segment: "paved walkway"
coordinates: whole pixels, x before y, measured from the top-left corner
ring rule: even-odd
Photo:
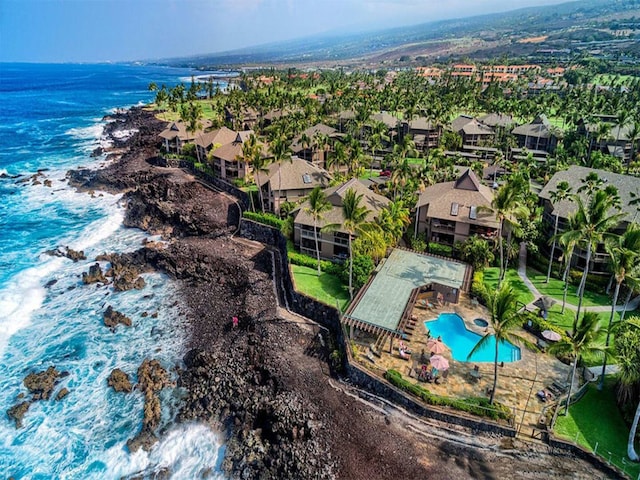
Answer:
[[[526,271],[526,260],[527,256],[526,243],[520,243],[519,257],[518,274],[520,278],[535,297],[534,301],[543,296],[527,276]],[[604,306],[583,306],[581,311],[602,312],[611,312],[611,305],[606,305]],[[627,307],[627,311],[632,311],[637,309],[640,304],[640,295],[630,301]],[[577,310],[577,306],[567,302],[566,307],[567,309],[575,311]],[[534,309],[539,308],[532,304],[535,302],[531,302],[525,307],[528,309]],[[624,305],[616,305],[616,311],[620,312],[624,310]]]

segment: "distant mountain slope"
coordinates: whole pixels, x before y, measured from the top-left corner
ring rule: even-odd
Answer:
[[[246,48],[225,52],[164,60],[158,63],[180,66],[227,65],[272,63],[321,62],[360,59],[382,54],[388,51],[395,51],[399,54],[410,46],[411,52],[418,52],[422,46],[427,53],[434,43],[452,41],[468,38],[491,42],[492,48],[515,39],[549,34],[572,28],[581,28],[587,23],[625,13],[640,12],[640,0],[583,0],[550,6],[525,8],[503,13],[426,23],[417,25],[342,36],[319,36]]]

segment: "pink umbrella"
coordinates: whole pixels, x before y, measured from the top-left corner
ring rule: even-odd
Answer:
[[[445,344],[441,341],[434,339],[429,339],[427,343],[427,346],[429,351],[439,355],[447,351],[447,348]]]
[[[558,341],[561,339],[561,335],[558,333],[554,331],[550,330],[544,330],[541,335],[546,339],[552,341]]]
[[[435,368],[438,370],[446,370],[449,368],[449,364],[448,360],[444,357],[440,355],[434,355],[430,357],[430,364]]]

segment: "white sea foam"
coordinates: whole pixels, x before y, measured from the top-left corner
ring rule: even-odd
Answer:
[[[4,287],[0,292],[0,358],[1,358],[9,339],[17,332],[29,325],[31,321],[32,314],[41,307],[47,293],[43,285],[43,280],[61,265],[61,259],[51,259],[43,264],[23,271],[14,276]]]
[[[118,130],[113,132],[112,135],[115,138],[121,140],[126,139],[132,136],[133,134],[138,132],[138,129],[131,129],[129,130]]]
[[[171,478],[176,479],[202,478],[211,479],[224,479],[219,470],[219,465],[223,455],[223,448],[218,434],[206,425],[197,423],[177,426],[166,433],[158,444],[148,453],[141,450],[132,455],[117,447],[112,447],[107,454],[107,469],[118,476],[134,475],[140,473],[151,475],[165,469],[170,472]]]
[[[71,136],[74,138],[83,140],[92,139],[96,140],[101,137],[104,126],[104,124],[100,122],[101,123],[96,123],[86,127],[71,128],[64,133]]]

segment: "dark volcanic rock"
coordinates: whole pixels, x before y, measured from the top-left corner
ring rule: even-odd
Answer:
[[[17,404],[10,408],[7,412],[8,417],[15,421],[16,428],[20,428],[23,426],[22,421],[24,416],[28,410],[32,402],[26,401],[22,402]]]
[[[131,326],[132,323],[130,318],[119,312],[113,309],[112,306],[108,306],[107,310],[103,314],[103,320],[105,325],[110,328],[114,329],[118,324],[122,324],[126,326]]]
[[[132,391],[132,385],[127,374],[120,369],[116,368],[111,373],[108,379],[108,385],[113,387],[114,391],[119,392],[123,392],[128,393]]]
[[[24,378],[23,382],[24,384],[33,396],[32,400],[47,400],[49,399],[58,379],[61,374],[52,366],[45,371],[37,373],[31,373]]]
[[[72,249],[67,246],[63,247],[59,247],[51,250],[47,250],[45,253],[52,256],[63,257],[69,258],[75,262],[77,262],[80,260],[86,260],[86,255],[85,257],[84,251],[76,251]]]
[[[157,360],[151,360],[145,359],[138,369],[138,383],[135,387],[140,391],[142,391],[145,397],[143,423],[141,430],[134,438],[127,441],[127,445],[130,451],[134,452],[141,448],[148,451],[157,440],[154,430],[158,427],[161,417],[161,405],[160,400],[157,394],[161,389],[172,385],[168,373]]]
[[[99,282],[102,283],[108,283],[108,281],[104,275],[101,268],[99,263],[95,263],[95,264],[91,266],[88,272],[83,272],[82,276],[82,280],[84,284],[90,284]]]
[[[58,393],[56,396],[56,400],[59,401],[63,399],[65,397],[70,393],[68,389],[65,387],[63,387]]]

